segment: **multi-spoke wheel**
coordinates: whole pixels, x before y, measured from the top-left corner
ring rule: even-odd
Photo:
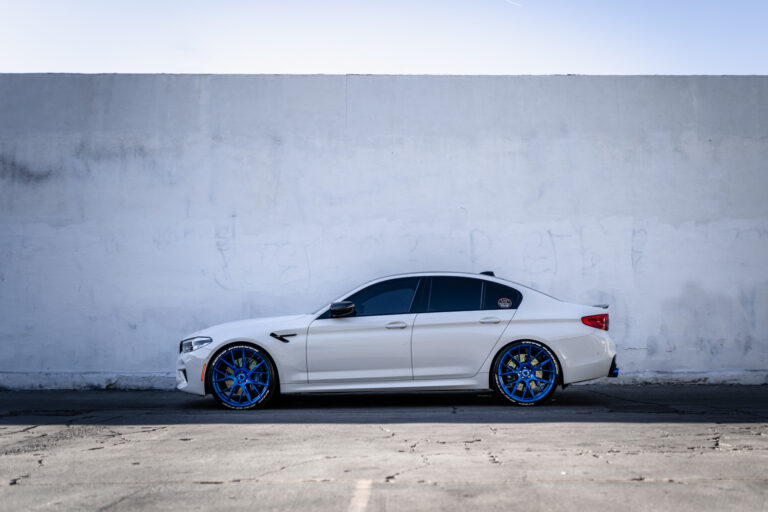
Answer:
[[[512,402],[519,405],[534,405],[543,401],[553,393],[558,382],[559,372],[558,362],[554,355],[548,348],[541,344],[533,341],[516,342],[504,348],[495,359],[492,369],[495,386],[500,395]]]
[[[236,409],[247,409],[263,405],[271,396],[275,387],[276,376],[271,361],[264,353],[249,345],[236,345],[228,347],[217,355],[211,363],[209,371],[209,385],[214,397],[218,402],[226,407]]]

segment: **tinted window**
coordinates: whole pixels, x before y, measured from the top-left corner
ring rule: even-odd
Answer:
[[[482,281],[469,278],[447,277],[434,277],[432,280],[428,312],[465,311],[478,310],[481,306],[481,299]]]
[[[498,309],[517,309],[522,299],[520,292],[512,288],[496,283],[487,281],[485,284],[485,289],[483,305],[483,309],[487,310]]]
[[[378,283],[368,287],[345,299],[355,304],[357,316],[387,315],[408,313],[420,278],[402,278]]]

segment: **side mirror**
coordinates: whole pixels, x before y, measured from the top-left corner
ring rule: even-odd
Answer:
[[[345,302],[332,303],[330,307],[330,314],[331,318],[339,318],[346,317],[355,316],[356,312],[354,303],[347,301],[343,301]]]

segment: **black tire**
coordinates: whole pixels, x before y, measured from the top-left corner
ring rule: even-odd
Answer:
[[[560,365],[554,353],[547,347],[539,342],[531,341],[518,341],[505,346],[497,355],[491,368],[491,381],[496,392],[508,403],[523,406],[532,406],[546,402],[551,397],[560,381],[561,377]]]
[[[223,348],[211,359],[207,372],[207,377],[208,388],[216,401],[222,406],[229,409],[244,410],[264,407],[276,393],[278,386],[278,376],[273,363],[268,354],[259,348],[245,344],[235,344]]]

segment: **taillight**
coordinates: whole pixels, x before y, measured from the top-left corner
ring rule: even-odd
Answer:
[[[609,327],[609,314],[600,314],[598,315],[594,315],[582,317],[582,323],[588,326],[599,329],[608,331]]]

